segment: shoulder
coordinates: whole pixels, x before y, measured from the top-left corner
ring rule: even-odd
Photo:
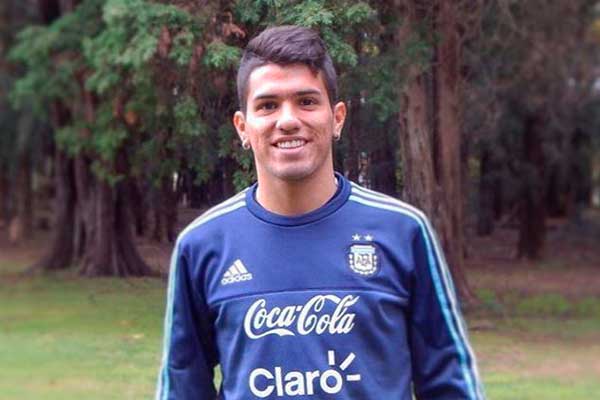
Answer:
[[[404,201],[382,193],[362,187],[351,181],[351,192],[349,200],[374,216],[388,219],[391,223],[398,222],[411,225],[416,229],[428,227],[429,220],[423,211],[416,207]]]
[[[235,221],[237,213],[246,207],[246,194],[248,187],[230,198],[212,207],[203,213],[184,228],[179,234],[177,240],[176,245],[182,246],[190,242],[197,240],[197,238],[217,233],[214,229],[227,229],[227,226],[235,226]]]

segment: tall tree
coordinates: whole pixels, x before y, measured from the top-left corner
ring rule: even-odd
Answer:
[[[404,117],[400,133],[405,198],[422,209],[430,216],[438,232],[460,295],[468,302],[472,297],[463,269],[464,260],[463,209],[464,205],[461,164],[463,99],[462,66],[462,40],[469,21],[478,10],[472,7],[465,7],[466,2],[403,0],[396,3],[404,20],[398,31],[397,39],[400,47],[404,49],[405,65],[401,73],[406,76],[402,92]]]

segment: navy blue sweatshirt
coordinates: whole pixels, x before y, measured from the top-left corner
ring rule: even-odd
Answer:
[[[165,320],[164,349],[156,396],[157,400],[181,400],[316,399],[411,400],[413,395],[418,399],[484,399],[475,359],[469,344],[452,283],[439,243],[427,218],[419,210],[396,199],[362,188],[338,175],[338,191],[329,202],[315,211],[295,217],[276,215],[263,208],[255,199],[256,184],[208,211],[193,222],[180,234],[172,255]],[[218,395],[213,385],[213,369],[219,363],[224,377]]]

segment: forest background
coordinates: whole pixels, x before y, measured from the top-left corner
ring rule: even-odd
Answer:
[[[335,168],[357,183],[413,203],[430,216],[439,235],[481,358],[485,377],[494,398],[591,398],[600,381],[600,333],[600,154],[600,3],[596,1],[506,0],[285,1],[279,0],[196,1],[104,0],[4,0],[0,5],[0,300],[0,336],[12,382],[0,383],[0,389],[19,398],[68,398],[67,394],[119,398],[118,392],[128,398],[148,397],[157,360],[164,287],[162,278],[168,273],[168,255],[179,230],[205,209],[224,200],[254,181],[251,153],[243,150],[230,121],[238,107],[234,83],[239,56],[247,41],[270,24],[298,24],[316,28],[326,41],[339,73],[340,98],[350,109],[341,140],[335,144]],[[47,343],[72,344],[73,359],[58,357],[71,367],[92,354],[107,364],[85,365],[90,372],[72,383],[51,360],[61,352]],[[92,346],[99,337],[66,337],[73,332],[98,331],[115,336],[115,347]],[[39,345],[37,354],[11,354],[10,349]],[[148,319],[131,317],[140,313],[153,315]]]

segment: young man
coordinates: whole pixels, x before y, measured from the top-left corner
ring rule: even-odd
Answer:
[[[336,74],[321,38],[310,29],[289,26],[267,29],[249,43],[242,59],[237,79],[240,108],[233,119],[244,148],[254,153],[258,183],[200,216],[180,234],[172,258],[165,323],[164,352],[156,399],[161,400],[214,400],[217,396],[213,383],[213,368],[220,363],[222,376],[219,398],[227,400],[308,398],[312,399],[411,400],[414,392],[417,399],[480,399],[484,396],[448,272],[438,243],[426,217],[412,206],[353,184],[333,171],[332,142],[339,138],[346,114],[345,104],[336,100]]]

